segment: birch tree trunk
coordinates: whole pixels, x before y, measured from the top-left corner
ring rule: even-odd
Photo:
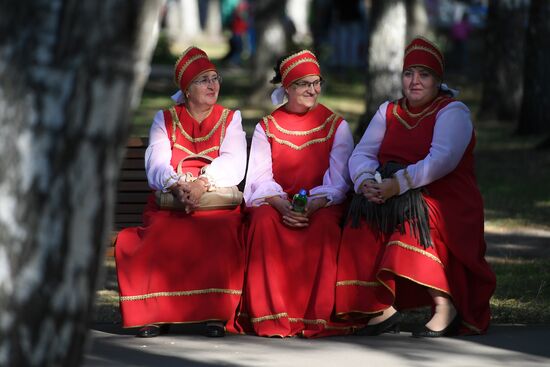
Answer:
[[[550,85],[550,71],[548,64],[550,57],[550,0],[531,1],[529,16],[529,25],[526,37],[526,45],[524,75],[524,90],[517,132],[520,134],[533,134],[550,132],[550,120],[548,112],[550,109],[550,95],[548,92],[548,85]]]
[[[483,61],[483,88],[478,117],[484,119],[515,120],[518,116],[521,104],[523,89],[523,74],[525,27],[527,20],[527,5],[525,0],[490,0],[489,4]]]
[[[434,30],[429,21],[427,9],[424,0],[406,0],[406,16],[407,22],[406,43],[410,42],[415,36],[421,36],[433,40],[435,36]]]
[[[131,104],[137,100],[143,87],[135,81],[147,74],[153,46],[151,35],[157,21],[160,1],[140,0],[129,2],[121,0],[99,1],[63,0],[6,0],[0,14],[0,177],[0,366],[36,366],[40,365],[77,366],[81,361],[97,277],[111,225],[116,181],[127,135]]]
[[[366,113],[358,127],[356,135],[361,136],[381,103],[387,100],[392,100],[401,97],[401,75],[406,38],[407,24],[405,0],[389,0],[387,1],[373,1],[371,12],[368,65],[366,103]]]
[[[253,8],[256,27],[257,43],[257,47],[252,59],[252,74],[253,86],[250,104],[270,104],[270,94],[272,87],[268,82],[274,74],[273,68],[278,58],[284,55],[287,51],[287,37],[283,20],[285,16],[286,0],[265,0],[260,2],[255,3]]]

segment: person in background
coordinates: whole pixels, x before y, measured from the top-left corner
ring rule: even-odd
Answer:
[[[331,322],[334,300],[334,285],[336,274],[336,259],[341,233],[339,222],[350,183],[347,162],[353,148],[353,139],[347,122],[318,101],[323,82],[318,61],[312,52],[305,50],[279,60],[272,83],[283,83],[272,95],[273,104],[281,104],[287,98],[286,102],[257,124],[253,136],[244,195],[249,212],[247,231],[247,267],[241,310],[237,319],[240,330],[262,336],[290,337],[298,335],[310,337],[350,332],[351,328],[345,325],[337,325]],[[308,193],[305,212],[298,212],[290,200],[302,189]]]
[[[216,337],[225,335],[224,322],[233,319],[241,295],[244,270],[244,249],[241,237],[242,218],[240,208],[219,210],[200,211],[200,198],[208,191],[239,184],[244,177],[246,164],[246,138],[242,128],[240,112],[227,109],[217,103],[222,79],[204,51],[190,46],[175,64],[174,78],[179,90],[173,97],[175,105],[156,114],[150,130],[149,143],[145,156],[146,173],[151,189],[171,193],[185,207],[185,211],[161,209],[155,201],[155,194],[150,196],[143,214],[143,226],[124,229],[119,234],[114,248],[120,293],[120,304],[124,327],[140,327],[137,337],[153,337],[167,331],[167,325],[175,323],[193,323],[206,322],[206,336]]]
[[[356,194],[350,207],[350,223],[344,229],[338,261],[338,276],[336,286],[336,314],[345,319],[366,319],[369,324],[357,333],[365,335],[378,335],[384,332],[397,331],[402,317],[400,310],[432,305],[433,314],[426,324],[413,331],[414,337],[436,337],[460,334],[480,334],[486,332],[490,319],[489,301],[495,289],[495,276],[485,259],[484,220],[483,201],[475,179],[474,160],[475,134],[468,107],[451,97],[456,93],[442,84],[444,65],[442,53],[433,43],[417,36],[405,49],[402,77],[403,98],[381,104],[350,159],[349,166]]]

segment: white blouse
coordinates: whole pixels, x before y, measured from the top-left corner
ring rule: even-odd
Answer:
[[[430,149],[428,155],[423,159],[406,167],[410,180],[408,181],[405,176],[405,169],[397,171],[395,175],[398,180],[401,194],[411,189],[424,186],[444,176],[454,170],[460,161],[472,137],[473,126],[468,107],[461,102],[456,101],[450,103],[439,111],[437,115]],[[386,112],[389,102],[385,102],[380,107],[368,126],[361,140],[354,150],[349,161],[350,174],[353,181],[355,191],[359,193],[361,184],[367,179],[372,179],[379,164],[377,157],[386,129]]]
[[[253,136],[244,192],[244,198],[247,206],[257,206],[265,204],[265,199],[274,196],[287,197],[281,186],[273,179],[271,148],[267,137],[261,125],[257,124]],[[329,167],[324,174],[322,184],[310,190],[309,195],[317,197],[327,197],[328,205],[337,204],[343,202],[351,184],[347,163],[354,146],[353,138],[347,122],[343,120],[336,131],[329,159]]]
[[[247,152],[245,132],[243,131],[240,111],[236,110],[233,115],[232,121],[227,128],[225,136],[220,147],[219,154],[205,170],[205,174],[213,185],[220,187],[225,187],[237,185],[241,182],[245,174],[246,166],[246,156]],[[178,181],[176,172],[170,163],[172,153],[169,136],[166,130],[163,111],[156,112],[149,134],[149,144],[145,154],[145,167],[149,185],[154,190],[165,190]]]

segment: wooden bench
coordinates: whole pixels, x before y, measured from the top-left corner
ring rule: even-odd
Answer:
[[[114,245],[118,232],[123,228],[142,225],[142,213],[147,200],[148,195],[151,193],[146,176],[144,162],[145,151],[148,145],[148,137],[133,137],[128,139],[126,153],[122,164],[117,187],[117,199],[115,205],[114,221],[110,244],[106,251],[106,255],[110,257],[114,256]]]
[[[128,140],[126,154],[122,164],[117,190],[117,200],[115,208],[114,224],[114,228],[117,232],[123,228],[140,225],[142,221],[142,214],[148,195],[152,192],[149,188],[145,171],[144,160],[145,153],[148,143],[148,137],[133,137]]]

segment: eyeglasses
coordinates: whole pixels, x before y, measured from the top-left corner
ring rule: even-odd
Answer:
[[[311,86],[315,89],[319,89],[324,84],[324,80],[320,79],[319,79],[312,82],[302,81],[294,82],[293,85],[298,89],[305,90],[310,88]]]
[[[208,86],[212,83],[213,84],[221,84],[222,80],[222,79],[221,75],[217,75],[217,76],[210,78],[205,77],[198,80],[194,80],[193,83],[199,86],[204,87]]]

